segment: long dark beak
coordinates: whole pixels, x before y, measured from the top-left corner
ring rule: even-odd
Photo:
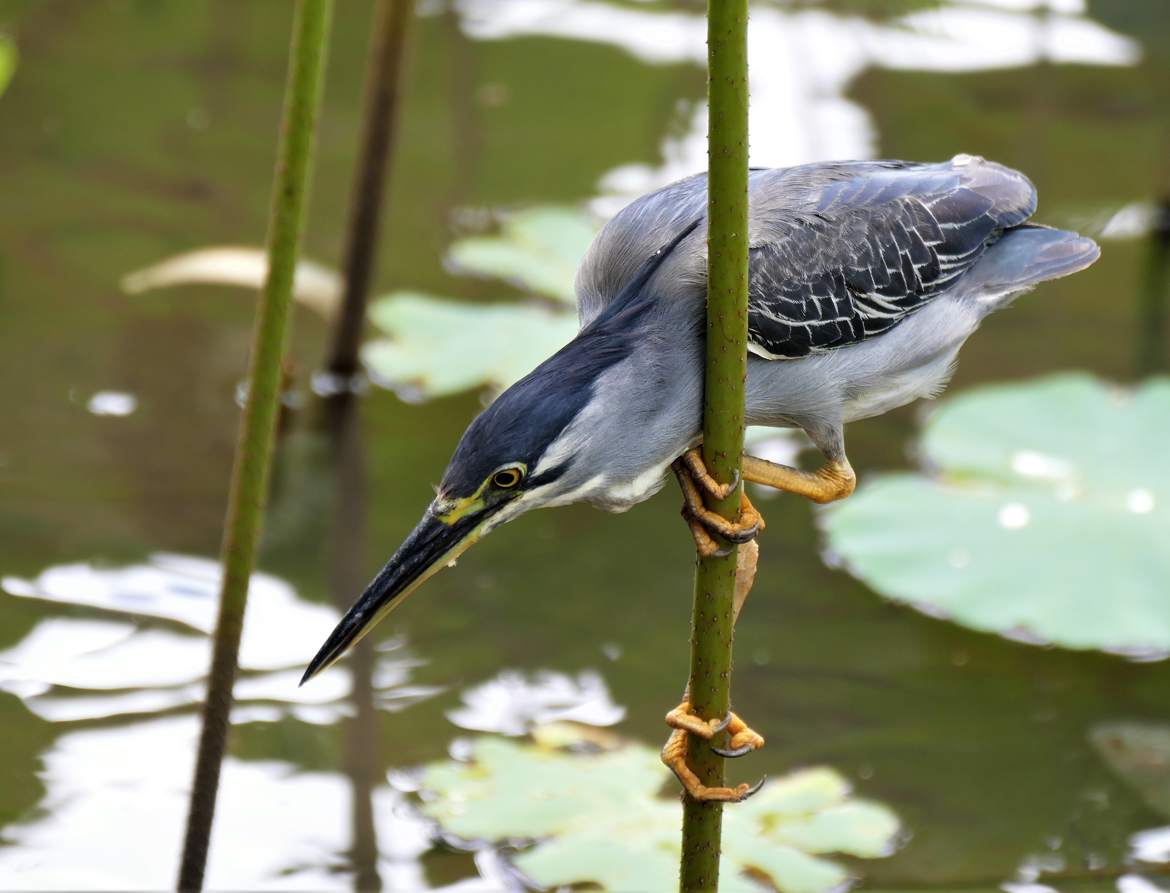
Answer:
[[[479,539],[481,527],[493,510],[466,515],[450,525],[428,512],[338,624],[311,662],[301,680],[301,685],[337,661],[394,608],[429,577],[452,561]]]

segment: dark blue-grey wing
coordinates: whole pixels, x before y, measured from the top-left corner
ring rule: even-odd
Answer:
[[[755,354],[771,358],[794,358],[851,344],[883,333],[956,283],[1006,230],[1024,222],[1035,209],[1035,191],[1025,177],[1013,171],[975,158],[938,165],[872,164],[839,169],[824,183],[807,187],[813,199],[800,210],[779,212],[761,224],[767,237],[755,239],[749,255],[749,341]]]

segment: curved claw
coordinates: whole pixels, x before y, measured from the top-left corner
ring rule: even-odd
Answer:
[[[734,468],[731,479],[727,484],[723,485],[722,495],[718,497],[721,499],[726,498],[739,486],[741,479],[741,472],[739,468]]]
[[[742,545],[754,539],[763,527],[762,519],[758,514],[754,514],[752,523],[743,527],[737,522],[728,521],[715,513],[708,510],[697,508],[690,505],[683,505],[682,512],[688,522],[694,521],[717,533],[726,540],[737,545]]]
[[[712,736],[720,733],[726,730],[733,720],[735,714],[729,710],[725,716],[717,725],[712,727]]]
[[[755,538],[761,529],[761,522],[757,520],[750,525],[750,526],[730,532],[721,532],[726,539],[733,543],[740,545],[746,544]]]
[[[711,750],[715,753],[725,758],[731,759],[741,757],[757,749],[754,744],[746,744],[736,748],[723,748],[712,746]]]
[[[696,519],[691,512],[689,506],[683,505],[681,512],[682,516],[687,523],[691,530],[697,551],[702,556],[706,558],[725,558],[733,552],[732,547],[722,546],[708,533],[702,522]]]
[[[726,747],[711,747],[714,752],[726,758],[737,758],[765,746],[765,739],[752,729],[739,717],[733,713],[731,722],[728,727],[729,739]]]
[[[764,775],[752,786],[743,794],[739,802],[742,802],[755,795],[764,785],[767,780],[767,775]]]

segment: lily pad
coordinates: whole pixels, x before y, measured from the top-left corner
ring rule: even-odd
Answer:
[[[127,294],[138,294],[163,288],[195,284],[210,284],[262,289],[267,278],[268,262],[266,250],[260,247],[244,246],[212,246],[172,256],[145,268],[126,274],[121,281],[121,287]],[[303,258],[296,264],[293,287],[293,298],[326,320],[332,320],[339,308],[343,282],[339,273],[319,263]]]
[[[448,300],[417,293],[399,292],[376,301],[370,309],[370,320],[389,337],[365,344],[362,357],[373,375],[391,387],[413,391],[421,397],[436,397],[486,385],[501,388],[513,383],[574,337],[578,327],[576,314],[521,304],[477,304]]]
[[[499,235],[462,238],[452,245],[448,256],[453,266],[462,272],[505,280],[526,291],[555,299],[551,306],[517,303],[476,304],[411,292],[396,292],[371,303],[370,321],[387,336],[367,343],[361,353],[373,379],[406,395],[426,399],[484,387],[501,389],[513,383],[570,340],[578,332],[574,287],[575,270],[596,232],[587,214],[565,207],[541,206],[506,215]],[[122,290],[132,294],[181,285],[210,284],[263,288],[267,270],[266,253],[259,247],[214,246],[176,255],[122,277]],[[293,297],[328,321],[337,315],[343,283],[340,273],[306,259],[297,264]],[[3,46],[0,42],[0,77],[3,73]]]
[[[928,474],[899,474],[869,481],[851,498],[825,514],[829,548],[844,560],[846,567],[882,595],[981,631],[989,631],[1026,641],[1156,658],[1170,651],[1170,485],[1170,466],[1164,453],[1170,438],[1170,379],[1154,379],[1133,390],[1123,390],[1082,374],[1064,374],[1029,383],[984,388],[946,402],[929,418],[920,449]]]
[[[499,236],[476,236],[460,239],[451,246],[448,256],[453,266],[463,272],[509,281],[526,290],[555,298],[568,306],[575,306],[574,281],[577,267],[596,233],[596,228],[586,214],[570,208],[551,206],[540,206],[520,211],[506,217]]]
[[[510,856],[515,868],[544,888],[593,883],[609,890],[656,890],[676,887],[679,858],[681,810],[677,799],[660,796],[675,782],[652,748],[630,743],[604,750],[560,749],[495,737],[478,737],[471,742],[468,762],[445,761],[425,767],[420,783],[427,796],[420,808],[451,836],[501,846],[536,841]],[[899,825],[892,811],[876,803],[850,799],[847,782],[829,768],[804,770],[768,784],[756,797],[724,813],[722,889],[760,889],[748,876],[763,877],[784,893],[819,893],[839,887],[850,875],[841,865],[823,856],[834,853],[873,858],[891,852]]]

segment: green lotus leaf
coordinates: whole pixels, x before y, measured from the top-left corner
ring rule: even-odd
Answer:
[[[374,376],[393,387],[412,390],[422,397],[435,397],[484,386],[503,388],[522,377],[577,334],[577,315],[524,304],[473,304],[413,293],[396,293],[375,302],[370,309],[370,319],[387,337],[369,342],[363,348],[363,359]]]
[[[843,559],[847,568],[879,593],[972,628],[1036,642],[1154,657],[1170,650],[1170,513],[1170,465],[1164,454],[1170,439],[1170,379],[1154,379],[1133,390],[1122,390],[1083,374],[1064,374],[1029,383],[983,388],[946,402],[929,418],[920,449],[928,474],[899,474],[866,481],[854,496],[826,512],[824,525],[831,550]]]
[[[473,738],[468,762],[445,761],[425,767],[421,779],[422,811],[455,837],[502,846],[520,841],[534,842],[510,857],[515,866],[535,883],[547,888],[590,883],[609,890],[656,890],[676,887],[679,864],[681,810],[677,799],[662,796],[675,783],[653,749],[631,743],[601,750],[561,749],[494,737]],[[850,799],[848,784],[831,769],[804,770],[769,784],[751,800],[724,813],[722,890],[759,890],[747,874],[766,877],[783,893],[820,893],[836,888],[849,878],[845,868],[822,856],[833,852],[872,858],[889,852],[898,829],[897,818],[884,806]]]
[[[453,265],[460,271],[509,281],[526,290],[555,298],[570,306],[575,306],[574,281],[577,267],[597,231],[588,216],[571,208],[544,206],[517,212],[506,217],[499,236],[477,236],[460,239],[451,246],[448,256]]]

